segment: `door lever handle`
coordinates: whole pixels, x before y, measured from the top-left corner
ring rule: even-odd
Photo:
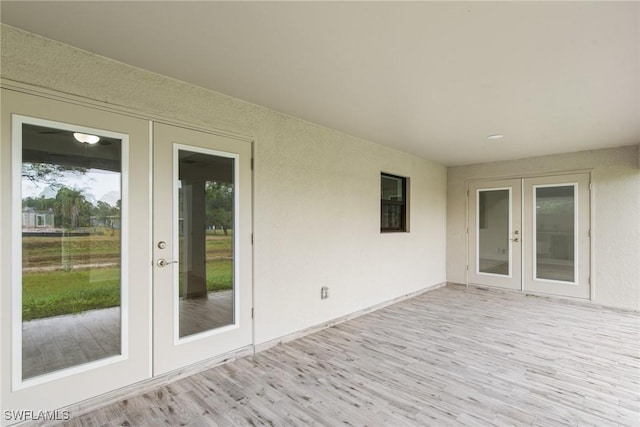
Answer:
[[[177,261],[168,261],[162,258],[157,260],[156,265],[159,267],[164,267],[170,264],[177,263],[179,262]]]
[[[515,237],[517,238],[515,238],[508,239],[514,242],[519,242],[519,238]]]

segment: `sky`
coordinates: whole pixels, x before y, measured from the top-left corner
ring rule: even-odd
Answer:
[[[100,201],[106,202],[113,206],[120,197],[120,193],[121,185],[120,180],[121,174],[118,172],[114,172],[96,169],[90,169],[85,173],[80,175],[76,173],[65,172],[57,181],[61,184],[75,190],[81,190],[87,199],[93,203]],[[49,183],[39,182],[33,182],[28,179],[22,178],[22,198],[30,197],[39,198],[42,194],[46,198],[53,198],[57,192],[57,188],[52,188]]]

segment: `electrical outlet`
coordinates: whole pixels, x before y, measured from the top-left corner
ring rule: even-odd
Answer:
[[[328,287],[325,286],[321,288],[321,299],[327,299],[329,296],[329,291]]]

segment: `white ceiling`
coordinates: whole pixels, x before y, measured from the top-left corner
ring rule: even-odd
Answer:
[[[447,165],[456,165],[640,143],[640,2],[279,2],[145,1],[141,2],[49,1],[1,1],[2,22],[151,71],[188,82],[326,126],[351,135],[406,151]],[[497,132],[506,135],[502,140],[490,141],[486,136]]]

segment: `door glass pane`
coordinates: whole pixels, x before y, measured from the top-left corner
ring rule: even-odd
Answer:
[[[235,194],[234,177],[234,159],[225,157],[184,150],[179,150],[178,202],[179,258],[179,276],[177,285],[179,298],[179,336],[183,337],[217,328],[234,323],[234,226],[235,222],[234,201]]]
[[[535,213],[536,241],[536,278],[563,281],[574,282],[574,247],[575,227],[574,212],[575,206],[574,185],[567,186],[535,187],[536,209]]]
[[[120,313],[121,297],[121,160],[122,140],[98,135],[74,135],[74,131],[22,123],[21,211],[22,215],[22,376],[25,379],[121,353]]]
[[[510,253],[509,249],[510,199],[510,190],[506,189],[498,190],[478,190],[478,216],[477,220],[478,232],[478,258],[477,263],[479,272],[502,275],[509,275],[509,269]]]

